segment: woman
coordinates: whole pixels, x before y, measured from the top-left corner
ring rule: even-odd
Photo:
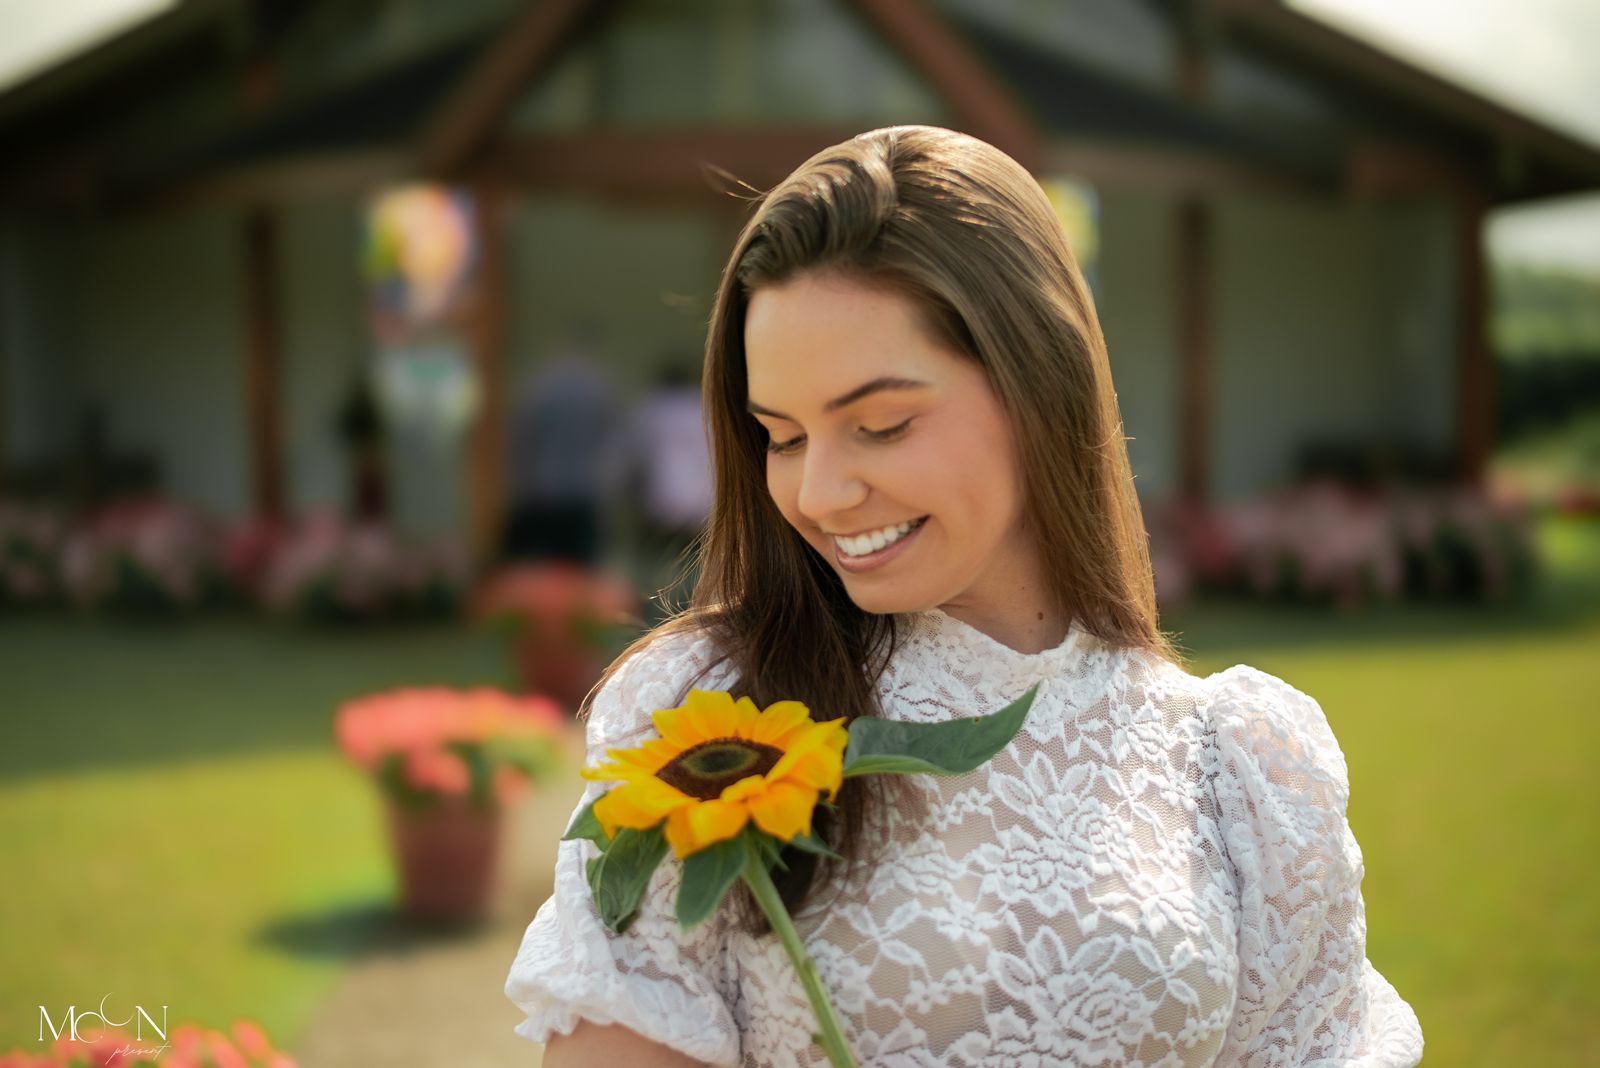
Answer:
[[[848,860],[815,870],[794,854],[782,888],[863,1065],[1413,1065],[1423,1043],[1414,1013],[1365,959],[1361,855],[1344,818],[1348,775],[1318,704],[1280,680],[1242,665],[1202,680],[1184,672],[1158,628],[1147,549],[1105,350],[1089,294],[1043,192],[1020,165],[987,144],[944,129],[910,126],[876,130],[818,153],[761,200],[733,250],[709,327],[704,385],[717,485],[692,606],[641,641],[601,680],[589,718],[590,760],[653,735],[650,712],[682,704],[690,686],[806,703],[818,717],[869,715],[926,722],[995,711],[1043,679],[1024,731],[986,767],[965,777],[900,779],[893,791],[852,778],[822,833]],[[629,1064],[823,1064],[808,1005],[781,948],[746,907],[681,933],[672,917],[678,865],[663,864],[635,924],[616,937],[597,920],[583,875],[588,843],[562,844],[554,894],[529,927],[505,988],[528,1017],[517,1032],[547,1044],[549,1068],[627,1057]]]

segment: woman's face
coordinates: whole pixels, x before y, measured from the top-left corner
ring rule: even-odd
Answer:
[[[942,607],[970,615],[1001,615],[1019,592],[1033,583],[1036,558],[1022,528],[1023,490],[1006,415],[979,365],[929,336],[908,297],[835,276],[805,274],[781,285],[761,288],[749,299],[745,335],[749,410],[768,432],[767,479],[770,495],[785,518],[838,573],[854,602],[865,611],[883,614]]]

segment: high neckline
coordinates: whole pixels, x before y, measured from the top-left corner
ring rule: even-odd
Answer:
[[[1033,653],[1024,653],[1007,645],[966,622],[937,607],[905,614],[913,633],[940,646],[960,648],[996,670],[1014,677],[1037,677],[1047,674],[1057,674],[1084,655],[1094,640],[1074,617],[1064,638],[1056,646]]]

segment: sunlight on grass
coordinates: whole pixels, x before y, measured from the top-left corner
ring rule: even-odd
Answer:
[[[0,913],[0,937],[9,963],[0,976],[0,1049],[35,1047],[42,1003],[58,1018],[69,1004],[86,1011],[111,991],[111,1006],[169,1006],[170,1022],[221,1026],[241,1015],[253,1016],[285,1048],[336,978],[342,963],[339,944],[331,938],[325,950],[285,943],[276,933],[293,924],[313,925],[332,908],[390,900],[391,882],[380,810],[373,789],[331,752],[229,759],[34,779],[0,787],[0,840],[8,870]]]

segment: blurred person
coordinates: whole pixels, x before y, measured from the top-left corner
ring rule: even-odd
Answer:
[[[345,449],[351,505],[354,517],[361,521],[384,522],[389,511],[389,486],[387,448],[387,428],[369,376],[358,368],[351,376],[337,419],[338,436]]]
[[[674,581],[676,570],[687,563],[688,551],[702,531],[712,504],[711,466],[697,375],[681,363],[669,362],[658,371],[654,385],[631,413],[628,437],[630,481],[637,487],[640,539],[645,564],[659,581],[649,582],[652,589]]]
[[[551,359],[535,368],[524,378],[514,403],[510,434],[510,507],[503,548],[505,557],[520,560],[563,560],[594,566],[601,556],[606,514],[615,485],[622,417],[613,382],[596,360],[593,328],[584,323]]]
[[[1044,193],[1026,169],[989,144],[940,127],[904,126],[871,131],[819,152],[759,200],[730,254],[709,325],[704,369],[716,488],[692,604],[624,652],[589,699],[589,761],[655,736],[651,712],[683,704],[689,687],[747,695],[759,707],[796,699],[822,719],[867,716],[924,723],[993,712],[1043,682],[1022,733],[987,765],[963,777],[847,780],[834,808],[819,807],[813,830],[843,856],[837,863],[789,846],[773,876],[863,1065],[1295,1064],[1409,1066],[1421,1060],[1422,1031],[1410,1007],[1367,959],[1362,856],[1347,822],[1347,764],[1316,700],[1278,678],[1242,664],[1203,678],[1189,674],[1159,626],[1149,556],[1102,332],[1080,270]],[[617,1061],[641,1065],[823,1064],[808,1003],[782,949],[744,893],[687,933],[674,920],[675,860],[647,887],[632,925],[615,934],[601,922],[584,875],[594,844],[576,839],[559,846],[554,892],[529,925],[505,986],[526,1017],[517,1033],[546,1045],[546,1068]],[[715,801],[678,756],[653,774],[668,789]],[[604,790],[592,783],[579,810]]]

